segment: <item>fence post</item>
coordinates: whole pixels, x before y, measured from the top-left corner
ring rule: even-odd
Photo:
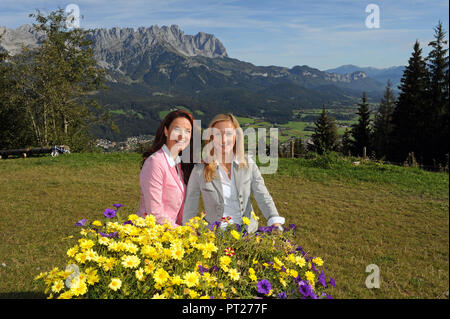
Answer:
[[[290,141],[291,151],[291,158],[294,158],[294,141],[292,140]]]
[[[366,146],[364,146],[363,149],[363,159],[366,160],[367,159],[366,152]]]

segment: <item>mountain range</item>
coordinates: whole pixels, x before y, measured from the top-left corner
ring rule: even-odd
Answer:
[[[223,44],[214,35],[200,32],[195,35],[187,35],[176,25],[159,27],[155,25],[150,27],[97,29],[92,30],[88,35],[93,44],[94,55],[99,65],[107,70],[108,89],[96,93],[100,103],[110,110],[121,131],[120,137],[153,133],[160,119],[161,112],[176,106],[188,108],[199,118],[207,121],[217,112],[232,112],[237,115],[259,117],[272,122],[282,123],[291,120],[293,109],[320,108],[323,104],[331,108],[346,108],[354,106],[361,98],[362,91],[367,92],[368,100],[378,104],[385,86],[384,78],[388,72],[378,72],[372,68],[360,68],[353,66],[343,66],[333,70],[323,71],[304,65],[290,68],[279,66],[256,66],[250,63],[229,57]],[[19,53],[22,46],[37,47],[46,37],[28,25],[24,25],[16,29],[0,27],[0,50],[5,50],[12,55]],[[117,134],[106,128],[96,128],[94,133],[100,137],[119,138]]]
[[[325,70],[325,72],[331,73],[346,74],[360,71],[365,73],[369,77],[381,83],[386,84],[389,79],[392,84],[393,90],[398,90],[397,86],[399,85],[405,68],[405,66],[394,66],[386,68],[362,67],[354,65],[348,64],[350,65],[343,65],[339,67]]]

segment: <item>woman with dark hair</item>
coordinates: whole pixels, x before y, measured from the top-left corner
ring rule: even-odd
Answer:
[[[176,227],[182,224],[182,215],[184,203],[186,187],[193,167],[193,148],[189,147],[190,152],[189,162],[185,163],[181,161],[180,153],[190,144],[192,147],[192,132],[194,128],[194,120],[192,115],[184,110],[176,110],[169,113],[161,123],[156,132],[155,138],[149,149],[143,154],[143,158],[140,175],[140,206],[138,212],[140,216],[145,218],[148,214],[154,215],[157,223],[162,224],[168,222],[172,227]]]

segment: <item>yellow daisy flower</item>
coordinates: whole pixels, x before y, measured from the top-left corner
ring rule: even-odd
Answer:
[[[228,274],[231,279],[235,281],[239,280],[240,276],[240,274],[236,269],[232,268],[230,270],[229,268]]]
[[[118,278],[112,278],[112,279],[108,287],[113,290],[116,291],[121,288],[122,284],[122,281]]]
[[[121,257],[122,261],[122,266],[126,268],[137,268],[141,262],[138,256],[134,255],[125,255]]]
[[[161,285],[163,285],[170,277],[170,275],[162,268],[158,268],[153,275],[155,282]]]
[[[55,282],[52,287],[51,290],[56,293],[60,292],[64,287],[64,282],[61,280],[59,280]]]
[[[323,265],[323,261],[322,258],[318,257],[317,257],[312,260],[314,264],[318,265],[316,266],[321,266]]]
[[[237,240],[241,239],[240,238],[240,234],[235,230],[231,230],[230,234]]]
[[[185,285],[190,288],[198,285],[200,276],[199,273],[195,272],[188,272],[183,276],[184,282]]]
[[[101,227],[102,225],[101,221],[96,220],[92,222],[93,227],[94,226]]]

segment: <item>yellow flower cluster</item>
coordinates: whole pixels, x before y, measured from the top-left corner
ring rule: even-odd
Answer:
[[[259,281],[263,279],[269,280],[272,286],[271,293],[262,295],[275,297],[279,294],[295,291],[290,297],[301,297],[299,290],[299,280],[307,280],[316,296],[325,291],[325,286],[318,287],[316,269],[324,264],[321,258],[308,259],[294,248],[298,247],[284,234],[257,234],[250,235],[234,226],[224,231],[218,228],[211,229],[201,217],[194,218],[187,225],[173,228],[168,223],[161,225],[156,223],[152,214],[142,218],[134,214],[128,216],[127,222],[109,220],[104,222],[96,220],[81,230],[80,237],[67,251],[68,261],[66,271],[55,268],[51,271],[39,274],[35,279],[44,282],[46,294],[51,298],[244,298],[252,298],[259,295],[258,289]],[[249,218],[244,218],[243,225],[249,225]],[[234,253],[230,254],[230,247]]]

